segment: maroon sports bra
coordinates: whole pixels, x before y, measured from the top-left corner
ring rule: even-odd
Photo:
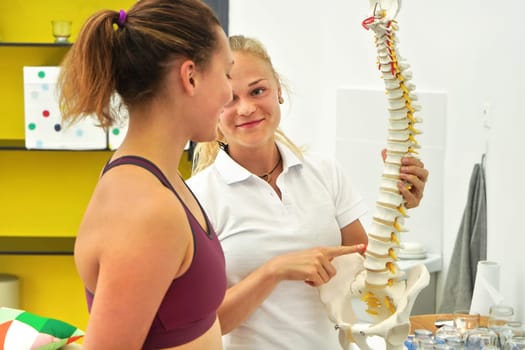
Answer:
[[[183,206],[191,228],[194,242],[194,253],[192,262],[185,274],[173,280],[164,297],[154,319],[142,349],[149,350],[171,347],[187,343],[205,333],[213,324],[216,318],[218,308],[224,297],[226,289],[225,261],[222,249],[215,233],[203,209],[201,208],[206,218],[209,233],[204,230],[183,202],[171,184],[159,168],[147,159],[136,156],[125,156],[108,163],[105,167],[102,174],[114,167],[125,164],[130,164],[142,167],[157,177],[162,184],[173,192]],[[95,297],[92,293],[86,290],[89,311]]]

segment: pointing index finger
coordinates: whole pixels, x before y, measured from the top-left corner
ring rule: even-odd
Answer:
[[[347,246],[343,246],[333,247],[327,248],[326,253],[326,254],[329,258],[333,258],[338,256],[343,255],[354,253],[363,253],[366,249],[366,245],[364,244],[356,244],[358,245]]]

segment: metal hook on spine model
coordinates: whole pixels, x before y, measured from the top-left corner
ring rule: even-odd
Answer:
[[[370,6],[370,12],[371,16],[376,16],[380,15],[382,17],[386,17],[390,20],[394,19],[397,15],[400,9],[401,5],[401,0],[369,0]]]

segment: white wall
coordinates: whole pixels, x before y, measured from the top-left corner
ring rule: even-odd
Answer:
[[[487,166],[488,224],[488,258],[501,264],[501,289],[508,303],[516,306],[518,316],[525,321],[525,252],[525,229],[519,220],[525,212],[525,191],[521,180],[525,178],[525,113],[519,104],[525,99],[523,59],[525,42],[522,32],[522,15],[525,11],[525,1],[511,0],[502,3],[485,0],[460,2],[451,0],[433,1],[404,0],[398,18],[401,53],[411,65],[418,91],[444,91],[447,95],[446,147],[443,174],[443,255],[446,271],[466,201],[468,184],[473,166],[488,146]],[[292,92],[288,112],[283,115],[283,127],[293,139],[316,150],[335,154],[337,88],[347,86],[375,89],[384,87],[377,71],[373,35],[361,28],[361,21],[368,16],[368,0],[327,0],[323,1],[275,0],[230,0],[230,34],[240,33],[257,37],[265,43],[277,68],[289,82]],[[483,128],[484,110],[488,110],[490,129]],[[366,164],[356,164],[356,171],[368,171]]]

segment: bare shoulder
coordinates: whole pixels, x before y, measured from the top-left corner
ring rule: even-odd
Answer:
[[[143,169],[131,166],[127,167],[122,166],[114,169],[104,175],[98,183],[87,209],[79,231],[75,251],[76,255],[96,256],[99,261],[112,262],[115,267],[126,268],[127,263],[137,268],[136,262],[146,259],[152,263],[166,264],[167,271],[177,269],[182,263],[192,245],[191,230],[184,210],[180,202],[172,192],[160,183],[158,179]]]

